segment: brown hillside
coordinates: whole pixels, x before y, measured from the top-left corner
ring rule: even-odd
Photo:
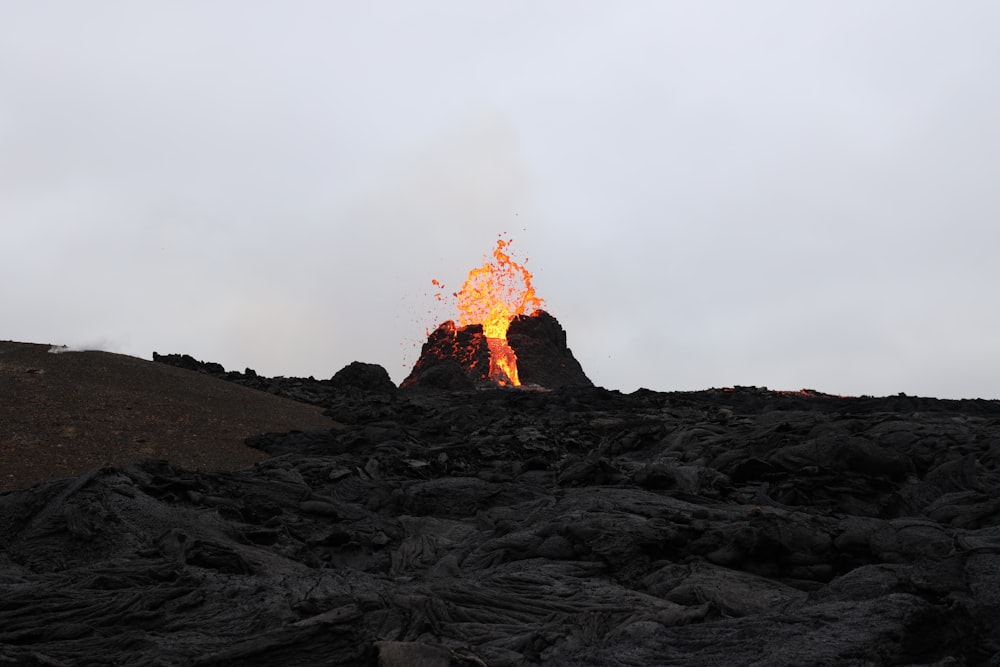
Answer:
[[[334,423],[319,408],[240,386],[202,374],[123,355],[95,351],[49,354],[50,346],[0,341],[0,491],[26,486],[42,481],[76,476],[105,464],[122,466],[147,458],[162,458],[185,468],[205,470],[241,469],[267,457],[243,444],[244,438],[257,433],[331,427]]]

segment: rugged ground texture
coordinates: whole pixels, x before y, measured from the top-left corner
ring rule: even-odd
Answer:
[[[257,435],[248,443],[274,457],[239,472],[193,472],[164,461],[150,461],[0,494],[0,663],[39,665],[871,665],[1000,665],[1000,405],[995,401],[940,401],[907,397],[843,399],[816,395],[787,395],[751,388],[670,394],[641,391],[628,395],[585,386],[546,392],[507,390],[393,393],[378,390],[378,376],[360,371],[336,386],[300,380],[287,387],[325,399],[337,429]]]
[[[484,334],[483,324],[475,324],[459,327],[452,321],[446,321],[430,334],[422,348],[420,356],[401,386],[407,389],[459,390],[490,387],[498,380],[507,385],[509,379],[503,371],[499,371],[499,377],[491,377],[491,357],[490,340]],[[522,385],[552,388],[568,386],[594,386],[567,346],[567,335],[557,319],[542,309],[530,315],[517,315],[510,323],[506,336],[507,342],[517,358],[517,371]]]

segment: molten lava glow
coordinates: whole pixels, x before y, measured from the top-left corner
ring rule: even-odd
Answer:
[[[481,324],[488,343],[490,354],[490,378],[500,384],[520,385],[517,369],[516,355],[507,342],[507,329],[512,319],[521,314],[529,315],[544,304],[536,295],[531,282],[533,276],[525,267],[512,259],[509,253],[510,241],[500,237],[492,257],[482,266],[471,270],[461,289],[456,294],[460,325]],[[435,280],[433,284],[441,289],[441,283]]]

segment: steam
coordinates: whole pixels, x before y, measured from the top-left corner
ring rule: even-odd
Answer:
[[[121,347],[118,343],[108,339],[100,339],[94,341],[77,345],[53,345],[48,349],[48,353],[57,354],[72,352],[101,351],[110,352],[119,352]]]

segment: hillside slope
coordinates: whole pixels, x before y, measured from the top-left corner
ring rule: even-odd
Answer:
[[[0,341],[0,491],[48,480],[77,476],[103,464],[126,465],[147,458],[161,458],[191,469],[238,469],[263,459],[263,455],[244,446],[243,439],[256,433],[329,427],[333,424],[319,408],[222,381],[204,374],[117,354],[97,351],[50,353],[51,346]]]

